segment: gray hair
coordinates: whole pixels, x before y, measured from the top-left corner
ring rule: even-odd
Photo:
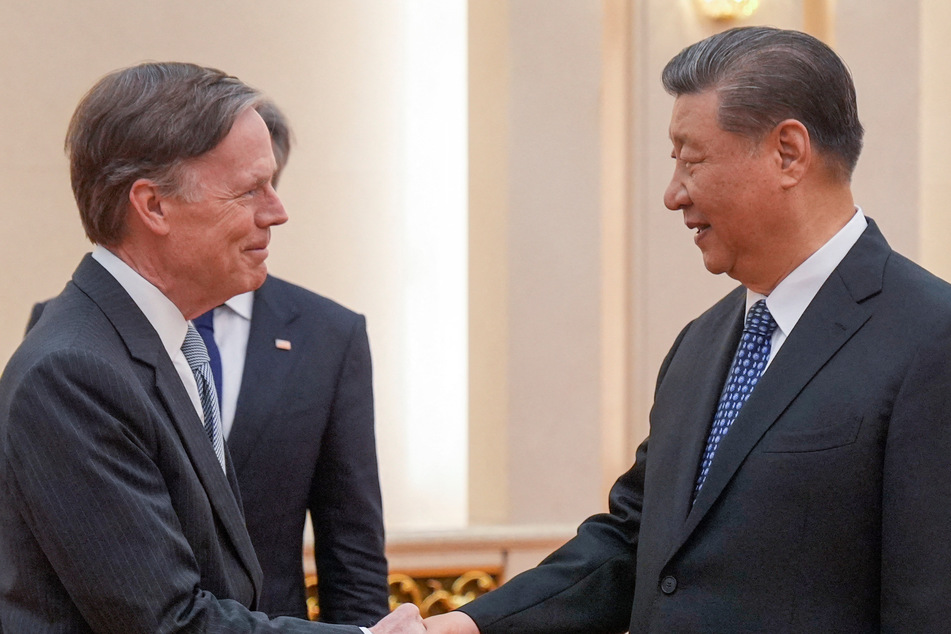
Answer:
[[[66,136],[65,147],[70,164],[71,183],[86,235],[92,242],[108,246],[118,244],[124,235],[131,185],[140,178],[150,179],[166,194],[188,198],[194,194],[195,184],[188,179],[187,162],[213,149],[228,133],[239,115],[263,99],[260,94],[236,78],[215,69],[186,63],[145,63],[107,74],[83,97],[71,119]]]
[[[813,142],[837,177],[850,180],[862,148],[863,128],[858,118],[855,90],[850,72],[840,58],[824,43],[802,32],[764,27],[739,27],[714,35],[686,48],[667,63],[662,76],[665,89],[674,96],[716,90],[719,102],[718,123],[722,129],[760,142],[781,120],[796,119],[805,126]]]
[[[259,102],[255,108],[266,124],[271,138],[272,148],[277,167],[272,179],[272,184],[276,187],[281,173],[286,165],[290,154],[293,135],[288,122],[281,110],[271,101],[266,99]]]

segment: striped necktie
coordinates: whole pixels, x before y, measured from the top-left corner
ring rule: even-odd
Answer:
[[[182,345],[182,351],[195,377],[203,410],[204,420],[204,427],[221,467],[225,469],[224,447],[222,438],[219,405],[208,353],[202,338],[192,323],[188,323],[188,332]]]
[[[203,340],[208,354],[215,385],[217,398],[220,412],[222,401],[222,362],[219,349],[214,338],[214,309],[213,309],[193,319],[192,322]]]

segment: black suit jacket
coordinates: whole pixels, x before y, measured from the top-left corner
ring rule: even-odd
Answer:
[[[634,467],[612,487],[609,513],[593,517],[580,526],[578,536],[540,565],[464,608],[485,632],[761,632],[946,632],[951,619],[951,436],[951,287],[890,249],[872,222],[817,294],[773,360],[722,442],[701,492],[691,507],[691,494],[709,427],[742,329],[745,289],[737,289],[683,329],[664,361],[657,382],[649,438],[638,450]]]
[[[50,302],[11,359],[0,380],[0,623],[6,632],[152,632],[184,630],[210,632],[359,632],[358,628],[310,623],[288,618],[269,621],[264,614],[250,611],[260,596],[261,572],[246,530],[232,470],[223,473],[185,389],[156,332],[120,284],[88,255],[60,296]]]
[[[330,300],[271,276],[255,294],[242,384],[228,444],[243,497],[248,529],[265,576],[259,608],[272,616],[288,614],[306,618],[301,552],[306,510],[311,512],[313,524],[321,621],[366,625],[377,621],[389,612],[382,509],[375,444],[371,362],[364,318]],[[278,348],[275,340],[290,341],[290,350]]]

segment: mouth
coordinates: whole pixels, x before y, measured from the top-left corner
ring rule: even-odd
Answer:
[[[266,258],[269,252],[267,243],[260,245],[256,245],[248,247],[245,251],[246,253],[251,254],[257,257],[261,257]]]
[[[708,232],[711,227],[711,225],[697,221],[684,221],[687,228],[695,232],[695,241],[700,240]]]

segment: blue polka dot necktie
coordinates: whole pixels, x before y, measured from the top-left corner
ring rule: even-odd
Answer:
[[[195,377],[202,406],[204,428],[213,448],[221,467],[225,470],[225,463],[223,441],[221,434],[220,414],[217,396],[208,353],[203,340],[193,324],[189,323],[187,333],[181,349]]]
[[[742,337],[731,367],[726,383],[722,392],[707,441],[694,491],[694,500],[701,489],[708,474],[717,448],[760,378],[768,362],[771,344],[771,336],[777,325],[769,311],[764,300],[758,300],[750,309],[747,315]]]

